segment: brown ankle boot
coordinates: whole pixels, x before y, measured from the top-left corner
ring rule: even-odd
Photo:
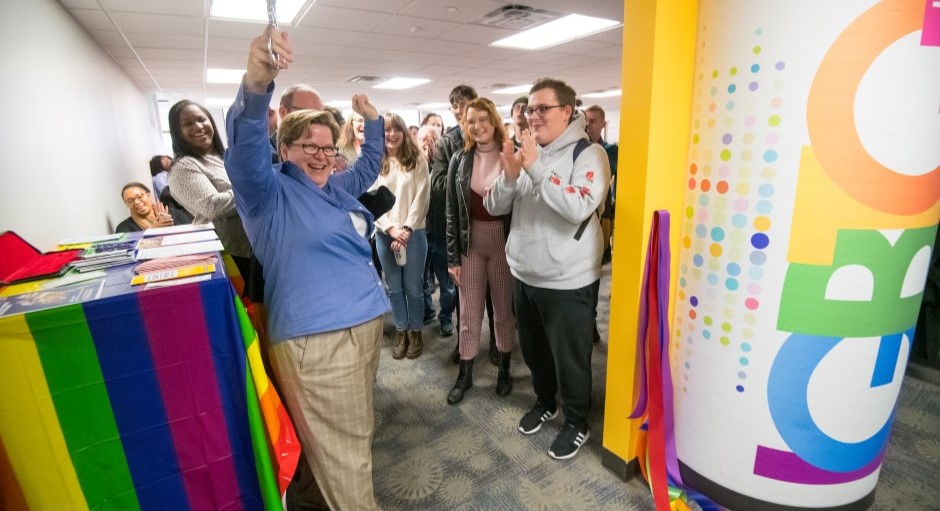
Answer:
[[[421,355],[423,348],[423,339],[421,331],[411,331],[409,335],[410,339],[407,349],[407,358],[412,359],[419,357]]]
[[[397,360],[404,358],[408,349],[409,351],[409,341],[407,331],[397,331],[392,350],[392,357]]]

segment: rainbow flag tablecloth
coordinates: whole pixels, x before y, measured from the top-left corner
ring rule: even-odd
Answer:
[[[191,510],[281,509],[280,498],[300,451],[284,408],[261,367],[257,339],[228,279],[219,272],[216,278],[196,284],[124,294],[48,310],[0,318],[0,509],[58,510],[62,509]]]

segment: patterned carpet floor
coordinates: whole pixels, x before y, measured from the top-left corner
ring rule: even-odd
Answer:
[[[436,321],[424,328],[425,352],[416,360],[393,360],[390,354],[394,328],[389,317],[385,322],[386,343],[383,349],[376,388],[376,430],[374,442],[374,477],[376,498],[384,511],[515,510],[654,510],[649,489],[640,477],[624,483],[601,465],[607,353],[606,328],[609,313],[610,267],[605,265],[598,316],[603,340],[593,353],[593,408],[589,421],[591,438],[574,459],[559,462],[546,454],[563,421],[561,417],[547,424],[536,435],[524,436],[516,430],[519,419],[535,403],[529,374],[517,346],[513,353],[512,375],[514,384],[512,395],[502,398],[495,395],[496,367],[489,363],[481,349],[474,366],[474,386],[459,405],[449,406],[445,399],[457,376],[457,367],[448,359],[457,337],[439,338]],[[881,472],[873,510],[940,510],[940,394],[934,385],[906,377],[891,439]]]

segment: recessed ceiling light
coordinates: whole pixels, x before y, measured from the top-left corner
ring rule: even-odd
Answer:
[[[512,106],[511,104],[506,104],[508,105],[497,106],[497,110],[511,110]]]
[[[211,18],[264,23],[268,22],[266,3],[259,0],[250,2],[243,0],[213,0],[211,4],[210,13]],[[278,0],[276,9],[278,24],[291,24],[309,0]]]
[[[240,84],[245,73],[245,69],[231,69],[209,68],[206,72],[206,79],[208,83],[233,84]]]
[[[416,108],[423,110],[432,110],[449,108],[451,106],[450,103],[437,102],[435,103],[429,103],[419,104]]]
[[[411,78],[395,77],[372,87],[376,89],[392,89],[399,90],[412,88],[421,85],[425,84],[431,81],[430,79],[422,78]]]
[[[522,85],[516,86],[493,90],[492,93],[495,94],[519,94],[528,93],[532,86],[531,84]]]
[[[509,37],[497,41],[490,44],[491,46],[506,47],[530,50],[542,49],[619,26],[622,24],[618,21],[573,14],[544,24]]]
[[[607,91],[583,94],[582,97],[585,98],[603,98],[620,96],[622,93],[622,89],[615,89]]]

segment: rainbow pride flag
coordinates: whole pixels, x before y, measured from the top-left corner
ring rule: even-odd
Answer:
[[[287,483],[281,474],[292,472],[300,450],[282,403],[261,368],[257,339],[228,279],[216,278],[195,284],[121,295],[0,319],[0,510],[116,509],[125,510],[282,510],[280,497]]]

